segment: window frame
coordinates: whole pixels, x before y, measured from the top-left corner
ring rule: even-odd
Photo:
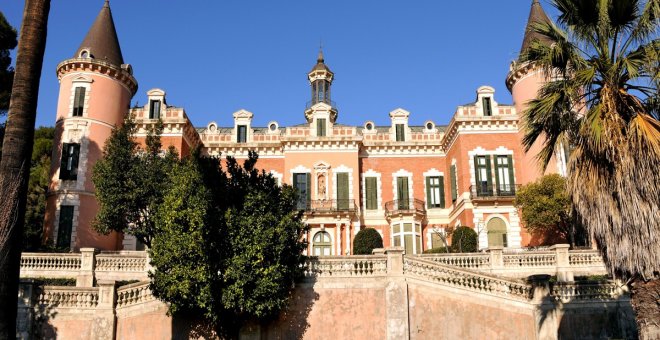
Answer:
[[[332,239],[331,234],[324,230],[322,230],[315,233],[312,238],[312,256],[332,256],[333,250],[332,243]],[[328,250],[328,254],[323,254],[323,250]],[[317,237],[319,237],[321,241],[317,241]],[[327,236],[327,242],[323,240]],[[319,254],[317,254],[317,250],[319,250]]]
[[[365,210],[378,210],[378,177],[374,176],[365,176]],[[369,191],[371,186],[373,190]],[[372,182],[371,184],[368,182]]]
[[[483,111],[483,115],[489,117],[493,115],[492,104],[492,102],[491,97],[486,96],[482,98]]]
[[[60,163],[60,167],[59,180],[77,180],[77,175],[79,167],[80,149],[80,143],[63,143]]]
[[[149,119],[160,119],[161,109],[162,111],[162,104],[161,100],[156,99],[152,99],[150,100],[149,101]],[[156,103],[157,105],[157,111],[156,108]]]
[[[317,137],[326,137],[327,135],[327,122],[325,118],[318,118],[316,119],[317,127],[316,125],[317,131]]]
[[[58,225],[57,240],[56,244],[58,248],[70,248],[71,244],[71,236],[73,229],[73,223],[75,212],[75,206],[71,205],[60,205]]]
[[[395,124],[395,140],[398,142],[405,142],[405,124]]]
[[[417,222],[411,221],[401,221],[394,223],[390,226],[391,230],[391,234],[390,238],[391,246],[398,247],[396,246],[403,247],[405,252],[406,246],[406,236],[410,236],[412,239],[412,254],[421,254],[424,250],[422,235],[422,231],[421,224]],[[406,224],[411,226],[411,230],[406,230]],[[411,255],[406,252],[407,255]]]
[[[86,87],[82,86],[76,86],[74,90],[74,98],[72,112],[72,117],[82,117],[84,114],[84,106],[86,91]]]
[[[441,209],[445,208],[444,187],[444,176],[427,176],[426,179],[427,208],[430,209]],[[437,184],[432,182],[437,181]],[[433,194],[437,194],[437,196]]]
[[[242,125],[237,125],[236,130],[236,142],[239,143],[247,143],[247,125],[246,125],[240,124]]]

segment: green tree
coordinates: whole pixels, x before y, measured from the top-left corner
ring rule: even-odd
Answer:
[[[286,185],[279,187],[272,176],[256,169],[257,155],[251,152],[241,166],[233,157],[227,157],[225,172],[221,167],[218,159],[197,157],[195,161],[187,161],[181,166],[176,166],[170,177],[171,184],[166,191],[164,201],[157,214],[156,232],[152,246],[151,255],[155,269],[152,286],[155,295],[169,304],[171,313],[183,312],[200,316],[212,323],[221,334],[235,337],[240,326],[244,321],[265,320],[276,316],[286,305],[303,259],[302,252],[306,245],[301,240],[306,229],[301,220],[301,213],[295,210],[297,194],[294,188]],[[183,239],[181,233],[187,234]]]
[[[533,182],[523,186],[516,192],[515,205],[520,211],[521,218],[527,230],[533,234],[552,234],[556,233],[568,241],[573,247],[576,243],[585,244],[585,234],[574,216],[569,195],[566,189],[566,179],[558,174],[551,174],[542,177]]]
[[[121,126],[113,128],[111,135],[104,145],[103,158],[94,165],[92,179],[96,188],[96,196],[100,208],[93,225],[96,231],[103,234],[107,234],[113,231],[122,232],[133,235],[143,244],[150,246],[154,232],[154,215],[162,201],[165,189],[169,184],[167,173],[177,161],[178,157],[175,148],[171,148],[162,156],[160,136],[162,132],[162,122],[160,121],[150,127],[146,140],[146,148],[142,151],[134,137],[136,126],[132,118],[128,115]]]
[[[533,29],[544,39],[536,39],[521,56],[521,62],[532,63],[548,76],[548,80],[524,113],[525,145],[528,150],[536,140],[542,140],[545,146],[539,156],[544,167],[560,144],[572,146],[569,161],[568,189],[573,206],[601,251],[611,274],[631,283],[632,302],[641,336],[660,335],[660,309],[656,303],[660,292],[660,219],[660,124],[658,117],[660,42],[657,38],[660,16],[660,0],[552,0],[559,13],[557,23],[537,23]]]
[[[9,107],[9,103],[13,82],[14,70],[11,66],[11,60],[10,51],[14,49],[17,45],[17,32],[6,20],[5,16],[0,11],[0,116],[5,115]],[[2,143],[0,140],[0,150]]]
[[[359,231],[356,235],[353,241],[353,255],[371,255],[374,249],[383,248],[383,241],[381,235],[375,229],[371,228],[366,228]]]
[[[45,214],[46,202],[46,195],[50,179],[49,177],[51,161],[51,155],[55,129],[52,127],[40,127],[35,132],[28,188],[23,246],[23,251],[35,251],[42,248],[43,227]]]
[[[454,229],[452,233],[451,240],[451,253],[461,253],[476,252],[478,249],[478,245],[477,234],[474,229],[466,226],[461,226]]]

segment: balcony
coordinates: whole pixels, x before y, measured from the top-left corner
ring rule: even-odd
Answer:
[[[354,199],[336,199],[334,200],[314,200],[303,202],[299,202],[298,208],[312,214],[317,213],[321,214],[326,213],[334,213],[341,212],[352,213],[357,211],[357,206]]]
[[[390,201],[385,203],[385,208],[386,214],[389,218],[394,215],[418,215],[423,216],[425,213],[425,202],[421,200],[417,199],[406,199],[402,200],[396,200]]]
[[[520,188],[520,185],[497,185],[493,186],[481,185],[476,185],[474,186],[470,186],[470,194],[471,200],[488,200],[511,199],[515,198],[516,191]]]

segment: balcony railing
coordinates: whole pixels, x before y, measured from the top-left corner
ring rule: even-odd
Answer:
[[[334,101],[327,99],[324,99],[320,100],[316,100],[308,101],[306,104],[306,110],[311,108],[312,106],[317,104],[320,103],[324,103],[331,106],[332,108],[337,109],[336,103]]]
[[[390,201],[385,203],[385,209],[388,214],[397,213],[425,213],[425,202],[418,199],[404,199],[402,200],[396,200]]]
[[[520,187],[520,185],[505,185],[501,184],[499,185],[490,186],[486,185],[478,185],[470,186],[471,199],[496,198],[511,198],[515,197],[516,192]]]
[[[357,206],[354,199],[336,199],[332,200],[313,200],[305,202],[298,202],[298,208],[307,212],[352,212],[357,210]]]

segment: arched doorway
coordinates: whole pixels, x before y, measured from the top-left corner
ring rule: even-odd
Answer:
[[[498,246],[501,247],[508,247],[507,236],[507,230],[506,223],[503,219],[498,217],[494,217],[489,220],[487,224],[488,242],[488,247]]]
[[[322,231],[318,231],[314,236],[312,241],[313,251],[313,256],[330,256],[332,253],[332,245],[330,235],[328,232]]]

